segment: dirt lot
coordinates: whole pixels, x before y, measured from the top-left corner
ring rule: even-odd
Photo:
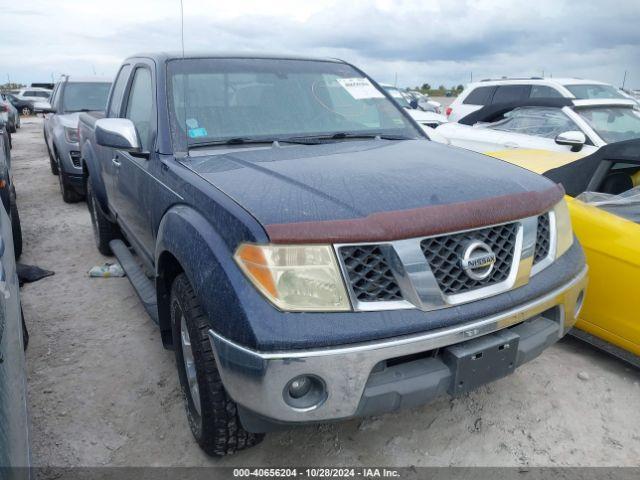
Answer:
[[[271,435],[257,448],[223,459],[208,459],[193,442],[184,413],[172,353],[162,349],[159,333],[145,313],[126,278],[89,279],[87,270],[108,260],[95,250],[86,204],[63,204],[56,179],[51,173],[42,136],[41,119],[24,120],[22,129],[14,136],[13,169],[25,241],[23,262],[56,271],[54,276],[24,287],[22,294],[25,315],[31,334],[28,362],[34,464],[39,466],[150,465],[320,465],[324,464],[404,466],[408,465],[473,466],[640,465],[640,372],[573,340],[558,344],[512,375],[460,399],[445,398],[429,406],[382,417],[300,429]]]

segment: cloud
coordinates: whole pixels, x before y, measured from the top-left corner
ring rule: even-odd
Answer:
[[[382,81],[391,82],[397,77],[400,85],[467,83],[471,78],[552,74],[556,76],[581,76],[620,84],[626,69],[632,86],[640,87],[640,28],[640,11],[636,0],[609,1],[605,7],[601,1],[537,0],[465,0],[395,1],[375,0],[294,2],[289,0],[261,2],[255,0],[231,3],[196,0],[185,0],[185,42],[187,50],[280,52],[345,58]],[[95,69],[99,73],[113,74],[122,58],[138,51],[180,50],[180,39],[178,0],[126,2],[113,0],[106,9],[103,3],[72,0],[62,9],[52,9],[44,2],[33,1],[18,11],[12,11],[0,35],[3,62],[0,71],[24,82],[46,79],[54,72],[89,74]],[[42,18],[41,11],[52,14]]]

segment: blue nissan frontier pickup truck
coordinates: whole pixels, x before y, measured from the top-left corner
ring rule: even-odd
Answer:
[[[588,274],[583,253],[573,234],[561,187],[528,171],[485,156],[431,142],[427,134],[377,83],[357,68],[340,60],[251,55],[191,55],[149,54],[125,59],[113,83],[105,112],[81,114],[79,130],[82,167],[97,247],[104,255],[116,254],[151,317],[158,323],[164,345],[174,351],[191,431],[202,449],[210,455],[225,455],[257,444],[266,432],[295,425],[369,416],[426,403],[443,394],[459,395],[509,374],[562,337],[575,322],[584,297]]]

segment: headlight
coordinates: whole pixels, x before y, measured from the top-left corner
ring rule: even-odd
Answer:
[[[573,245],[573,232],[568,207],[566,202],[564,199],[558,202],[554,208],[554,212],[556,224],[556,258],[560,257],[563,254]]]
[[[66,140],[70,143],[78,143],[79,141],[78,131],[76,128],[64,127],[65,134]]]
[[[267,245],[241,244],[233,258],[257,289],[281,310],[292,311],[349,311],[350,306],[340,271],[332,247],[328,245]]]

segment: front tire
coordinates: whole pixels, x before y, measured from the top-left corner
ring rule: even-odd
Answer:
[[[241,425],[238,415],[236,403],[229,397],[222,383],[210,342],[208,338],[209,323],[185,274],[177,275],[172,285],[170,302],[173,339],[177,365],[188,421],[193,435],[199,445],[209,456],[224,456],[257,445],[265,435],[247,432]]]
[[[57,166],[59,186],[62,197],[65,203],[76,203],[82,200],[83,196],[79,193],[70,185],[67,182],[60,166],[59,158],[57,158]]]
[[[87,204],[91,219],[94,235],[95,242],[99,252],[106,256],[112,256],[113,254],[109,245],[110,241],[121,237],[118,225],[110,220],[104,214],[100,208],[96,197],[92,187],[90,178],[87,178],[86,184],[87,198]]]
[[[58,165],[54,156],[49,147],[49,146],[46,134],[45,133],[44,138],[46,147],[50,162],[50,168],[53,175],[59,175]]]

